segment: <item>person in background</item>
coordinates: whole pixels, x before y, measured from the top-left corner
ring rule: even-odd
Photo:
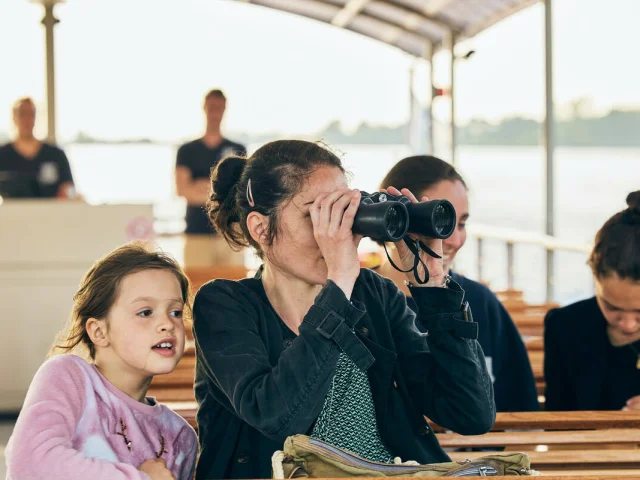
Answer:
[[[246,155],[246,148],[242,145],[226,139],[221,132],[221,125],[226,107],[226,97],[220,89],[214,89],[206,94],[204,102],[204,111],[206,115],[206,130],[202,137],[185,144],[178,148],[175,175],[177,194],[185,198],[187,202],[184,259],[184,263],[186,267],[220,264],[244,264],[244,253],[231,250],[223,239],[217,236],[205,210],[205,206],[211,190],[210,173],[221,159],[230,155]]]
[[[496,408],[498,412],[527,411],[540,410],[535,382],[525,346],[510,315],[490,289],[451,270],[457,252],[464,246],[466,239],[466,223],[469,217],[469,203],[466,183],[453,166],[434,156],[419,155],[400,160],[387,174],[381,184],[381,188],[391,185],[415,192],[418,199],[425,195],[430,199],[445,199],[453,204],[457,215],[457,224],[453,235],[443,241],[444,267],[465,291],[465,299],[472,308],[474,319],[479,325],[479,342],[483,350],[494,387]],[[393,280],[407,296],[408,306],[417,312],[416,302],[411,298],[409,289],[404,285],[405,273],[397,272],[385,257],[377,272]],[[398,255],[392,244],[387,247],[394,262],[398,264]],[[417,325],[421,330],[425,331],[425,325]]]
[[[71,169],[67,158],[63,150],[53,145],[41,141],[35,138],[33,133],[36,115],[36,107],[31,98],[24,97],[16,101],[13,107],[13,119],[17,132],[17,136],[12,142],[0,147],[0,196],[11,198],[76,198],[76,194]]]
[[[595,296],[562,308],[551,310],[545,320],[544,357],[544,369],[546,384],[546,409],[551,411],[608,410],[640,410],[640,190],[627,195],[628,207],[612,216],[597,233],[594,246],[588,261],[595,282]]]
[[[95,263],[82,280],[67,327],[57,336],[49,358],[38,370],[29,388],[26,399],[6,448],[7,480],[44,479],[89,480],[192,480],[197,452],[197,437],[192,427],[173,411],[145,395],[154,375],[172,373],[183,353],[185,344],[183,313],[188,304],[189,282],[176,261],[162,252],[149,251],[144,244],[133,243],[120,247]]]

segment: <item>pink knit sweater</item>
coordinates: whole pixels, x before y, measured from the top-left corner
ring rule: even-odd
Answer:
[[[155,458],[158,453],[178,480],[193,479],[197,448],[197,439],[194,431],[183,418],[161,404],[147,405],[136,401],[119,390],[101,375],[95,366],[74,355],[66,354],[52,357],[40,367],[31,384],[25,402],[5,451],[7,466],[7,480],[28,480],[33,479],[62,480],[149,480],[150,477],[136,469],[146,460]]]

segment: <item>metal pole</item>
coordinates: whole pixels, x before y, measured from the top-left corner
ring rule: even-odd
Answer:
[[[513,290],[515,282],[514,281],[515,271],[514,262],[515,264],[514,247],[514,242],[507,242],[506,246],[507,248],[507,280],[508,290]]]
[[[414,76],[415,64],[412,64],[409,70],[409,80],[408,84],[409,92],[409,120],[407,125],[406,140],[412,154],[415,154],[415,143],[414,139],[415,125],[415,116],[416,114],[415,109],[414,86]]]
[[[53,3],[44,3],[45,15],[42,22],[45,28],[46,47],[47,89],[47,123],[48,127],[47,134],[47,141],[54,144],[56,140],[56,121],[55,82],[55,77],[54,38],[54,26],[60,21],[54,17],[53,11],[54,7]]]
[[[552,7],[552,0],[545,0],[545,19],[544,23],[545,33],[545,111],[544,133],[546,162],[545,164],[546,178],[545,190],[546,194],[546,235],[554,236],[554,139],[553,66]],[[554,250],[546,249],[546,296],[547,302],[552,302],[554,295],[553,289],[554,283]]]
[[[484,243],[482,237],[477,237],[477,266],[478,282],[482,283],[484,279],[483,276],[483,258],[484,260],[483,251],[483,247]]]
[[[427,124],[428,147],[427,152],[432,155],[435,155],[434,132],[434,118],[433,113],[434,91],[434,80],[435,76],[434,61],[434,50],[433,45],[430,46],[429,61],[429,66],[430,70],[429,77],[429,106],[427,118],[428,126]]]
[[[451,163],[455,165],[456,155],[456,129],[455,106],[455,63],[456,59],[454,50],[455,48],[455,36],[453,32],[450,32],[448,36],[450,54],[451,58],[450,65],[450,107],[451,111],[450,113],[451,121],[450,119],[451,137]]]

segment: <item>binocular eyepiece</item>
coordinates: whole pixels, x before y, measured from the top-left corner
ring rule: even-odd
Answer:
[[[371,194],[362,191],[362,196],[352,229],[354,233],[369,237],[373,240],[385,242],[395,242],[403,239],[408,233],[412,233],[430,238],[446,239],[452,235],[456,224],[456,213],[452,204],[446,200],[436,200],[417,203],[412,203],[407,196],[396,196],[386,193],[378,192]]]

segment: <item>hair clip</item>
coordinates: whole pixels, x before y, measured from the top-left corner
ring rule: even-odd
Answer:
[[[249,179],[247,186],[246,195],[248,202],[251,207],[255,207],[255,203],[253,197],[251,187],[251,180]]]

